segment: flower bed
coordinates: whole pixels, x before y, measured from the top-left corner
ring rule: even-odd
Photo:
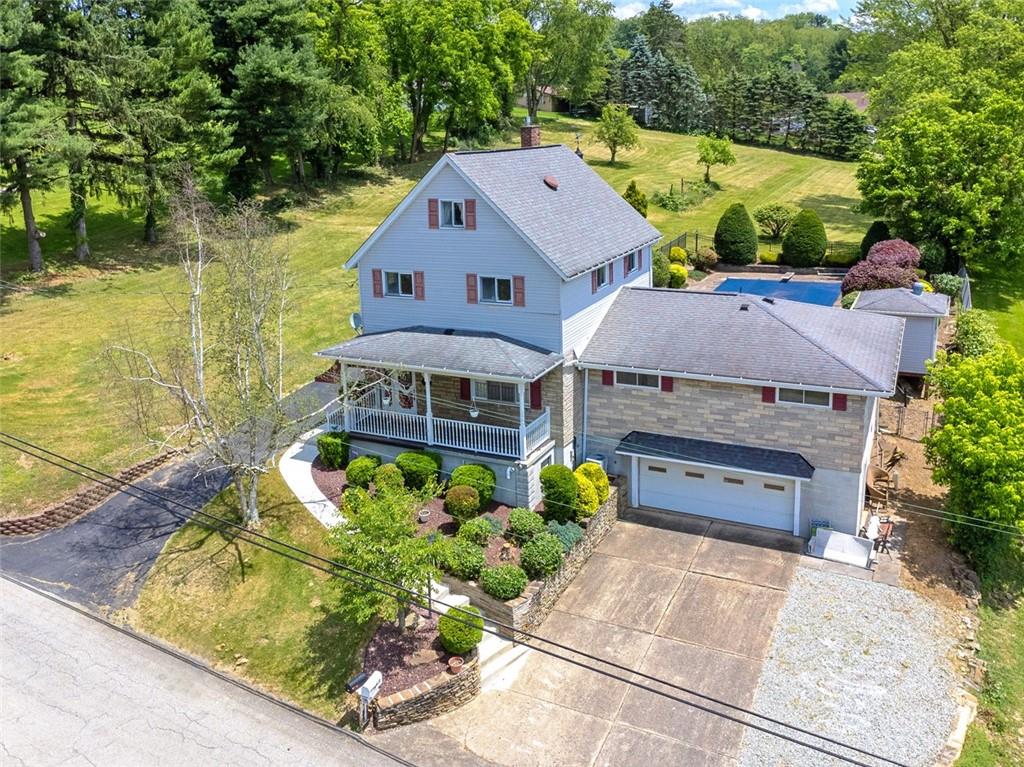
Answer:
[[[341,469],[332,469],[325,466],[318,456],[311,464],[311,473],[315,485],[326,498],[336,505],[340,505],[340,500],[343,492],[348,487],[345,470]]]
[[[450,656],[440,644],[437,629],[438,614],[417,609],[413,612],[418,622],[415,629],[402,631],[395,622],[386,622],[381,624],[364,650],[362,667],[369,671],[378,670],[384,676],[380,695],[385,696],[404,689],[411,688],[445,671]]]

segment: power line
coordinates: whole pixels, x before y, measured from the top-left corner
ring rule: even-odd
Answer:
[[[424,605],[420,594],[414,590],[307,551],[288,543],[249,529],[237,523],[128,482],[124,482],[91,467],[5,432],[0,432],[1,436],[22,444],[17,445],[0,438],[0,444],[27,454],[70,472],[115,489],[153,506],[158,506],[153,501],[128,491],[126,487],[214,520],[221,525],[237,529],[241,540],[358,586],[396,600],[400,599],[395,593],[341,574],[336,570],[341,569],[411,597],[407,601],[423,609],[432,610],[430,600]],[[523,636],[656,683],[736,711],[875,759],[903,767],[902,763],[798,726],[793,725],[642,672],[592,654],[497,621],[491,623],[513,632],[513,636]],[[730,721],[861,767],[871,767],[865,763],[740,718],[642,684],[630,678],[617,675],[545,648],[522,642],[532,649],[544,654]],[[105,482],[32,451],[39,451],[106,478],[112,482]],[[436,601],[441,605],[464,615],[471,615],[459,607]],[[207,522],[197,521],[200,525],[223,533],[223,528]],[[166,510],[187,522],[189,517],[162,506]],[[296,554],[326,563],[328,568],[301,558]],[[500,631],[484,626],[485,632],[501,637]],[[450,616],[453,620],[468,625],[473,625],[465,618]],[[259,541],[266,541],[294,552],[282,551]]]

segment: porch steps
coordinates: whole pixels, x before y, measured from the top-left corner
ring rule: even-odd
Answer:
[[[508,689],[514,681],[530,653],[530,647],[486,632],[484,637],[477,649],[480,657],[481,684],[485,690],[501,690]],[[484,625],[491,630],[496,630],[496,627],[488,622]]]
[[[433,607],[438,613],[443,614],[448,611],[451,607],[461,607],[469,604],[469,598],[463,595],[456,594],[452,594],[449,589],[445,584],[437,582],[432,582],[431,587],[431,599],[433,603]]]

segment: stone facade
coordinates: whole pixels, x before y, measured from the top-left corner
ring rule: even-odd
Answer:
[[[374,701],[372,715],[374,727],[381,730],[425,720],[456,709],[468,702],[480,691],[481,679],[478,654],[475,649],[466,658],[462,671],[456,675],[445,671],[411,688],[381,697]]]

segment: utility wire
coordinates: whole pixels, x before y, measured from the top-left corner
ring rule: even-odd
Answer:
[[[243,541],[389,598],[408,602],[423,609],[432,610],[431,602],[468,616],[477,617],[459,607],[435,600],[423,604],[421,595],[414,590],[386,580],[249,529],[240,524],[138,486],[133,483],[125,482],[40,446],[1,431],[0,443],[62,469],[121,491],[154,507],[159,505],[145,497],[126,491],[126,487],[209,518],[221,525],[237,529]],[[686,693],[690,695],[866,756],[901,767],[907,767],[902,763],[829,737],[744,708],[555,641],[513,627],[498,621],[491,622],[512,632],[616,669]],[[523,642],[532,649],[555,658],[744,726],[861,767],[871,767],[868,764],[769,728],[642,684],[628,677],[620,676],[548,649]],[[46,454],[111,480],[104,482],[68,466],[62,465],[40,453]],[[268,542],[302,555],[326,563],[326,567],[273,547]],[[340,573],[338,569],[353,573],[381,586],[358,581]],[[222,533],[224,528],[207,522],[197,521],[200,525]],[[456,621],[472,627],[471,620],[449,615]],[[163,506],[165,510],[186,521],[189,517]],[[485,632],[501,637],[500,631],[484,626]],[[397,597],[394,591],[402,593],[408,597]],[[8,439],[21,444],[12,444]]]

